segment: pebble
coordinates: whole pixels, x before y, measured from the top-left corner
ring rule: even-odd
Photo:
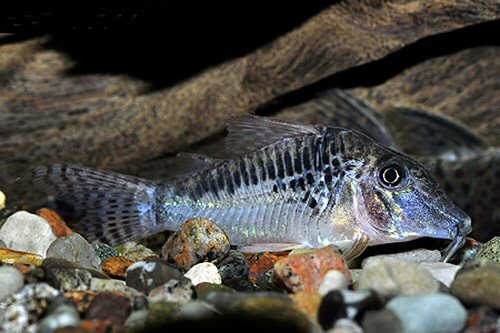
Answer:
[[[287,257],[289,253],[288,252],[274,253],[267,252],[263,253],[255,253],[247,254],[246,256],[249,261],[250,267],[248,277],[251,283],[257,283],[257,280],[265,274],[270,272],[271,278],[274,273],[274,265],[279,259]]]
[[[438,262],[434,262],[430,263],[421,263],[420,266],[424,268],[437,280],[442,283],[448,288],[450,287],[454,279],[457,272],[460,268],[460,266],[448,263]]]
[[[211,317],[217,314],[217,310],[210,304],[200,300],[191,300],[191,301],[184,303],[177,313],[174,314],[173,319],[178,320],[193,321],[206,319]]]
[[[105,262],[108,258],[116,257],[120,255],[119,254],[117,250],[113,247],[105,243],[98,241],[94,241],[90,243],[96,254],[99,258],[101,262],[101,264]]]
[[[481,242],[479,242],[472,238],[467,237],[465,243],[455,254],[450,260],[449,262],[454,264],[461,265],[474,260],[477,256],[483,245]]]
[[[207,294],[212,293],[220,293],[224,292],[235,293],[236,291],[232,288],[229,287],[222,284],[200,283],[195,287],[196,297],[198,299],[204,299]]]
[[[91,273],[86,270],[82,269],[67,268],[57,267],[51,267],[46,269],[45,278],[48,283],[55,288],[64,292],[71,291],[84,291],[90,289],[90,282],[92,277]]]
[[[133,311],[124,322],[124,326],[132,328],[138,330],[142,330],[145,328],[146,324],[146,320],[149,313],[149,310],[144,309],[142,310]]]
[[[90,284],[90,290],[98,293],[105,292],[109,292],[121,294],[127,296],[131,299],[137,297],[141,297],[144,295],[137,290],[126,285],[124,281],[113,279],[106,279],[96,278],[92,277]]]
[[[388,298],[400,295],[417,295],[435,293],[440,289],[440,284],[427,270],[416,263],[408,262],[396,259],[388,258],[379,258],[381,259],[372,260],[366,263],[360,275],[358,285],[359,289],[372,289],[381,295]]]
[[[216,284],[221,284],[222,280],[217,268],[213,263],[209,262],[204,262],[195,265],[187,271],[184,275],[185,277],[190,279],[195,286],[201,283],[206,282]]]
[[[111,293],[100,293],[93,298],[85,315],[85,320],[107,320],[115,325],[119,325],[125,322],[131,311],[129,300],[121,296]]]
[[[500,236],[498,236],[493,238],[483,245],[477,256],[478,259],[487,259],[500,263]]]
[[[148,260],[146,261],[140,261],[135,263],[128,268],[126,272],[126,281],[127,285],[147,294],[153,289],[173,279],[180,279],[183,275],[178,269],[160,261],[161,260]]]
[[[45,257],[47,250],[52,242],[57,239],[57,238],[48,222],[40,216],[23,211],[19,211],[10,216],[3,225],[0,230],[0,239],[5,242],[8,249],[31,253],[35,253]]]
[[[133,241],[129,241],[124,243],[122,248],[121,255],[126,258],[134,262],[143,261],[150,257],[159,257],[156,253],[147,247],[143,245]]]
[[[403,329],[403,324],[393,311],[387,309],[383,309],[378,311],[368,311],[365,315],[362,320],[362,326],[364,333],[418,333],[416,332],[408,332]]]
[[[345,260],[341,253],[336,246],[331,245],[326,247],[296,254],[291,254],[287,257],[277,261],[274,266],[274,277],[277,282],[288,290],[294,293],[300,291],[317,290],[321,284],[327,272],[334,270],[341,272],[346,278],[349,283],[351,282],[351,276]]]
[[[31,253],[12,250],[4,248],[0,248],[0,262],[14,265],[19,264],[33,264],[37,266],[41,265],[43,258],[41,255],[35,253]]]
[[[182,277],[180,279],[176,280],[173,279],[162,285],[153,289],[148,295],[148,301],[151,303],[164,302],[168,302],[185,303],[195,297],[195,288],[192,282],[188,278]]]
[[[6,205],[6,197],[4,193],[0,190],[0,210],[5,209]]]
[[[248,290],[252,290],[253,287],[249,279],[250,264],[248,260],[243,253],[237,251],[231,250],[226,258],[221,261],[218,265],[219,274],[221,275],[222,283],[234,289],[243,291]]]
[[[363,333],[363,329],[355,322],[351,320],[343,318],[337,321],[334,328],[333,329],[328,331],[327,333]]]
[[[22,333],[26,332],[29,324],[29,315],[28,311],[25,307],[20,304],[14,304],[0,311],[0,332],[17,333]]]
[[[500,264],[489,260],[481,259],[483,260],[472,262],[465,266],[458,272],[456,277],[451,286],[451,293],[457,297],[465,304],[470,306],[483,305],[489,306],[500,312]]]
[[[462,333],[467,333],[500,332],[500,318],[494,311],[489,308],[485,307],[480,307],[469,310],[467,319],[467,323],[466,328]]]
[[[22,288],[24,284],[24,276],[20,273],[18,269],[10,266],[0,266],[0,301],[13,294]]]
[[[385,258],[394,259],[417,263],[428,262],[439,262],[442,258],[441,253],[437,250],[419,249],[403,252],[390,254],[386,254],[373,256],[366,258],[362,261],[362,267],[369,265],[371,261],[376,260],[374,261],[380,260]]]
[[[48,208],[42,208],[38,210],[35,213],[45,219],[50,225],[56,237],[64,237],[72,234],[73,232],[67,225],[58,213]]]
[[[74,305],[66,304],[61,304],[53,309],[48,311],[48,315],[39,322],[36,333],[51,333],[60,328],[65,327],[76,327],[80,326],[81,322],[79,314]]]
[[[460,332],[466,323],[467,311],[459,301],[451,295],[440,293],[429,295],[423,295],[401,296],[395,298],[388,302],[386,307],[394,313],[400,320],[403,327],[402,332],[427,333],[449,333]]]
[[[109,258],[101,265],[101,269],[107,274],[113,277],[125,278],[127,269],[134,263],[126,258],[122,256],[117,257],[113,257]]]
[[[348,283],[347,279],[345,275],[339,271],[335,270],[329,270],[325,275],[318,289],[319,294],[323,296],[331,291],[335,290],[348,289]]]
[[[292,299],[295,308],[298,309],[304,313],[310,318],[315,319],[317,315],[322,299],[322,295],[315,291],[299,291],[290,295]]]
[[[173,262],[180,268],[185,271],[197,264],[206,261],[215,263],[219,262],[226,257],[230,249],[230,245],[229,240],[226,234],[216,223],[204,218],[195,218],[189,220],[181,225],[179,229],[168,238],[161,251],[162,257],[169,262]]]
[[[69,261],[64,259],[56,258],[47,258],[43,260],[41,267],[45,270],[49,270],[53,268],[74,269],[86,270],[94,277],[99,278],[108,279],[109,277],[101,271],[96,270],[91,268],[87,268],[74,262]]]
[[[59,238],[51,244],[47,251],[47,257],[53,258],[57,258],[66,260],[77,263],[83,267],[101,270],[100,264],[100,260],[90,243],[79,234],[78,233],[74,233],[68,236]]]
[[[0,241],[0,249],[5,248],[6,248],[6,246],[5,241],[4,243],[1,239]]]
[[[147,315],[145,323],[146,328],[151,327],[158,327],[164,324],[171,322],[178,311],[180,311],[182,304],[173,302],[160,301],[160,302],[153,303]]]

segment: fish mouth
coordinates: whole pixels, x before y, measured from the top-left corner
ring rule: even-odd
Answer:
[[[469,217],[468,220],[463,221],[457,225],[455,235],[450,243],[441,253],[443,262],[448,262],[453,256],[465,243],[467,234],[472,230],[470,221]]]

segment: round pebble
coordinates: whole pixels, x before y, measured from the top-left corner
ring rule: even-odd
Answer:
[[[29,315],[28,311],[25,307],[20,304],[13,304],[0,311],[0,332],[19,333],[25,333],[29,324]]]
[[[99,257],[101,264],[105,262],[108,259],[112,257],[117,257],[119,254],[117,250],[113,247],[107,244],[103,243],[99,241],[92,241],[91,245],[95,252],[98,257]]]
[[[403,328],[402,332],[423,333],[449,333],[460,332],[466,323],[467,315],[467,311],[457,299],[447,294],[438,293],[430,295],[423,295],[401,296],[394,298],[387,304],[387,308],[390,310],[399,318]]]
[[[122,248],[121,255],[130,260],[134,262],[143,261],[150,257],[158,257],[156,253],[147,247],[143,245],[133,241],[129,241],[124,243]]]
[[[224,231],[215,223],[207,219],[201,218],[195,218],[184,223],[180,226],[179,230],[172,234],[162,248],[162,257],[166,260],[174,263],[180,268],[186,271],[197,264],[206,261],[216,263],[221,261],[229,253],[230,247],[229,239]]]
[[[56,329],[64,327],[76,327],[80,326],[81,322],[80,317],[77,310],[73,305],[66,304],[62,304],[58,306],[53,310],[49,312],[49,314],[38,323],[37,333],[50,333],[55,331]]]
[[[344,274],[336,270],[329,270],[325,275],[317,291],[323,296],[330,292],[330,291],[343,289],[347,289],[348,285],[348,282]]]
[[[190,279],[195,286],[200,283],[206,282],[216,284],[221,284],[222,280],[217,268],[215,265],[209,262],[203,262],[205,263],[200,263],[192,267],[189,271],[184,274],[184,276]]]
[[[478,259],[486,259],[494,261],[498,263],[500,263],[500,236],[498,236],[493,238],[489,241],[483,245],[477,256]]]
[[[153,289],[173,279],[180,279],[183,275],[179,270],[158,260],[152,261],[140,261],[133,264],[126,271],[126,284],[146,294],[148,294]]]
[[[84,267],[99,270],[101,270],[100,264],[101,262],[94,249],[87,240],[85,240],[79,233],[74,233],[70,235],[56,239],[50,246],[47,251],[47,257],[63,259],[73,262],[75,262]]]
[[[0,210],[4,209],[6,206],[6,197],[4,193],[0,190]]]
[[[45,257],[47,250],[52,242],[57,239],[57,238],[48,222],[40,216],[23,211],[19,211],[9,217],[5,222],[0,230],[0,239],[5,242],[7,248],[14,250],[38,254]]]
[[[24,284],[24,276],[20,273],[18,269],[10,266],[1,266],[0,269],[0,301],[13,294],[22,288]]]
[[[148,316],[149,310],[144,309],[142,310],[133,311],[125,321],[124,326],[132,328],[136,330],[142,330],[145,328],[147,316]]]

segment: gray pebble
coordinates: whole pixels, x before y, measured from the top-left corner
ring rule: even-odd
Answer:
[[[148,260],[146,261],[140,261],[133,264],[126,271],[126,284],[146,294],[147,294],[153,289],[173,279],[180,279],[183,275],[178,269],[160,261],[161,260]]]
[[[1,266],[0,269],[0,301],[13,294],[22,288],[24,284],[24,276],[16,268],[9,266]]]
[[[500,236],[498,236],[493,238],[483,245],[477,256],[478,259],[487,259],[500,263]]]
[[[370,257],[364,259],[362,263],[362,268],[370,264],[370,261],[376,260],[380,260],[386,258],[396,259],[406,261],[417,263],[428,262],[437,262],[441,261],[442,257],[439,251],[437,250],[419,249],[409,251],[390,254],[378,255]]]
[[[91,244],[76,232],[71,235],[57,239],[50,246],[47,251],[47,257],[64,259],[73,262],[75,262],[84,267],[99,270],[101,270],[100,265],[100,260]]]
[[[7,248],[7,247],[4,241],[0,240],[0,248]]]
[[[66,327],[75,327],[79,326],[81,322],[78,311],[76,310],[75,306],[68,304],[60,304],[38,323],[37,333],[50,333],[59,328]]]
[[[141,330],[145,328],[147,316],[148,316],[149,310],[143,309],[141,310],[133,311],[124,322],[124,326],[132,328],[137,330]]]
[[[194,298],[195,296],[195,290],[194,286],[190,280],[186,278],[182,277],[178,279],[173,279],[162,285],[152,290],[148,296],[149,303],[165,302],[169,302],[184,303]]]
[[[14,304],[0,311],[0,332],[19,333],[25,333],[29,323],[29,314],[26,308],[20,304]]]
[[[64,292],[71,291],[84,291],[90,289],[90,282],[92,277],[91,273],[86,270],[82,269],[64,268],[57,267],[53,267],[46,270],[46,281],[52,286]]]
[[[107,244],[103,243],[99,241],[93,241],[91,244],[96,254],[99,258],[100,259],[100,263],[102,264],[108,259],[112,257],[115,257],[119,255],[118,251],[113,247]]]

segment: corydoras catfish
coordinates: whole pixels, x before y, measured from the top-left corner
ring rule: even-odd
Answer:
[[[116,244],[150,235],[165,230],[175,230],[187,219],[195,217],[209,218],[219,224],[227,233],[232,244],[242,247],[244,251],[268,251],[307,247],[321,247],[332,243],[349,248],[386,243],[406,241],[425,236],[453,240],[445,256],[445,261],[460,247],[471,228],[470,218],[449,199],[421,163],[389,148],[356,131],[338,127],[314,126],[286,123],[270,119],[249,116],[235,119],[229,127],[230,133],[228,142],[243,153],[198,172],[169,182],[160,183],[129,176],[64,164],[37,167],[33,172],[34,183],[53,194],[55,202],[72,208],[80,221],[74,228],[92,240],[96,239],[112,244]]]

